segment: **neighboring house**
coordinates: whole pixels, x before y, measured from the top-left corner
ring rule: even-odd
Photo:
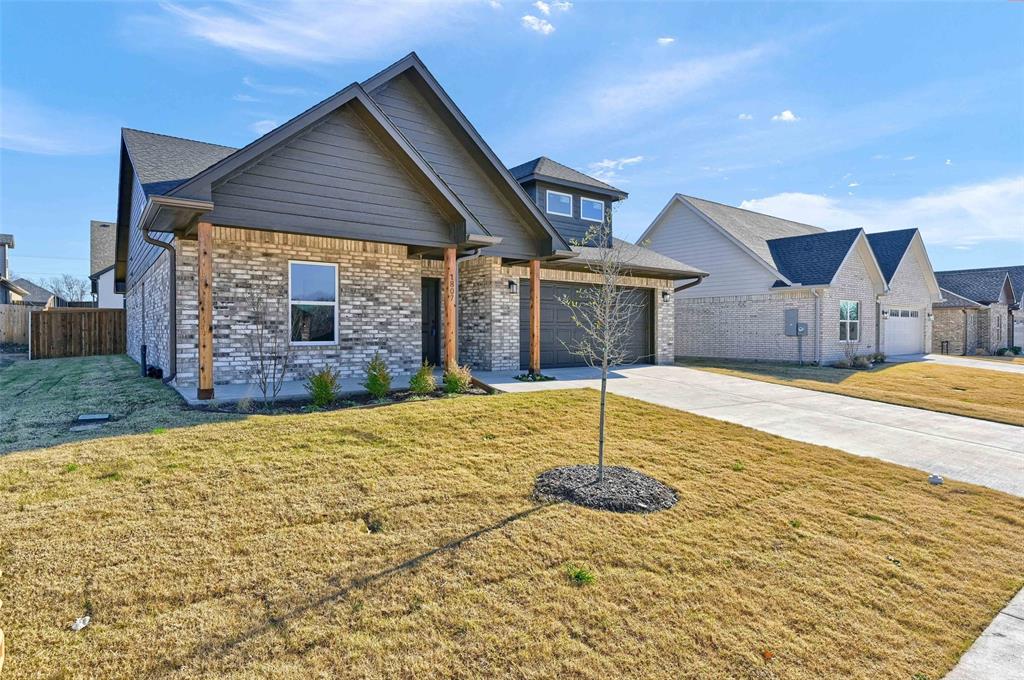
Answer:
[[[116,225],[110,222],[91,220],[90,225],[90,279],[95,306],[99,308],[115,308],[120,309],[124,306],[123,295],[114,291],[114,269],[116,238]]]
[[[852,356],[882,352],[896,354],[924,352],[930,337],[930,303],[939,299],[938,288],[918,230],[905,230],[868,235],[861,229],[833,231],[680,194],[673,197],[637,242],[674,259],[682,258],[710,274],[699,288],[686,288],[682,281],[675,295],[676,355],[772,361],[801,361],[827,364]]]
[[[991,354],[1001,348],[1021,344],[1019,330],[1015,328],[1015,314],[1019,312],[1022,293],[1017,288],[1017,283],[1024,289],[1024,266],[935,272],[945,299],[934,305],[935,327],[932,348],[934,352],[960,355]]]
[[[13,304],[21,302],[22,298],[29,294],[25,289],[16,285],[10,279],[9,258],[8,251],[14,248],[15,243],[13,235],[9,234],[0,234],[0,304]]]
[[[14,283],[25,290],[28,293],[22,297],[21,304],[24,304],[48,309],[54,307],[66,307],[68,302],[51,291],[24,278],[14,279]]]
[[[181,391],[197,388],[198,398],[213,398],[215,384],[252,382],[255,356],[249,344],[257,318],[251,300],[265,301],[271,332],[291,344],[292,363],[286,379],[301,379],[309,370],[332,365],[346,380],[359,375],[378,351],[393,373],[411,373],[425,359],[437,364],[468,363],[477,371],[578,364],[561,346],[578,332],[558,298],[600,281],[587,267],[591,251],[571,243],[595,213],[577,198],[593,198],[608,204],[626,194],[583,174],[567,178],[538,173],[521,174],[533,196],[510,174],[414,53],[365,81],[351,85],[241,149],[126,129],[122,131],[114,289],[126,295],[129,354],[138,361],[145,344],[149,363],[161,367]],[[638,361],[671,362],[674,355],[672,287],[675,280],[698,280],[705,274],[671,259],[619,242],[635,256],[627,280],[645,306],[632,332],[634,356]],[[530,305],[530,291],[539,291],[539,309]],[[556,191],[570,198],[547,200]]]

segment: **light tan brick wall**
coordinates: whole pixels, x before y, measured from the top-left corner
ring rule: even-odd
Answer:
[[[937,307],[933,309],[934,319],[932,326],[932,335],[931,351],[935,353],[942,353],[942,342],[948,341],[947,353],[953,355],[973,355],[977,347],[977,311],[973,309],[949,308]]]
[[[1007,304],[995,303],[978,311],[978,349],[987,354],[993,354],[999,349],[1007,346],[1009,331],[1009,312]]]

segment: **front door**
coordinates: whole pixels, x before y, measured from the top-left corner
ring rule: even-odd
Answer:
[[[434,278],[422,278],[422,358],[435,366],[439,364],[440,360],[439,327],[440,307],[440,279]]]

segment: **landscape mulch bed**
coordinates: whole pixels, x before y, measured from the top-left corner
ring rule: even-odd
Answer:
[[[534,494],[537,499],[543,501],[564,501],[591,508],[619,512],[651,513],[670,508],[678,502],[678,492],[652,477],[635,470],[617,466],[605,467],[602,483],[597,483],[597,465],[578,465],[554,468],[541,473],[536,480]]]
[[[441,390],[425,395],[417,395],[409,391],[399,391],[393,392],[383,399],[379,399],[367,393],[344,395],[327,407],[314,407],[307,398],[280,398],[272,404],[264,403],[261,398],[220,403],[216,402],[188,407],[195,410],[224,413],[248,413],[266,415],[279,415],[318,412],[326,412],[354,408],[371,408],[411,401],[421,401],[462,396],[478,396],[490,394],[489,392],[475,385],[463,393],[449,394]]]

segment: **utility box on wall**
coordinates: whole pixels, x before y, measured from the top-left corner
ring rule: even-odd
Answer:
[[[798,336],[798,330],[797,332],[799,310],[795,308],[784,309],[784,334],[787,336]]]

